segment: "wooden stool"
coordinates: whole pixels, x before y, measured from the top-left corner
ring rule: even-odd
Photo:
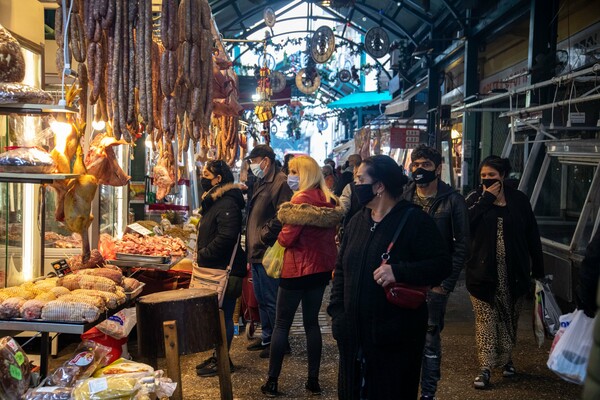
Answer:
[[[149,358],[153,367],[157,367],[157,357],[167,357],[167,375],[174,381],[178,382],[177,390],[172,398],[177,399],[182,399],[182,386],[179,359],[179,355],[191,354],[210,350],[216,347],[221,398],[229,400],[233,399],[228,352],[223,311],[219,310],[217,292],[204,289],[182,289],[172,291],[160,292],[141,297],[137,303],[137,327],[139,351],[142,356]]]

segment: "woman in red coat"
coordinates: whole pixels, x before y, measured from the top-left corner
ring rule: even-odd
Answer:
[[[288,184],[295,193],[290,202],[282,204],[278,212],[278,218],[284,226],[278,236],[278,243],[285,248],[284,259],[276,305],[276,321],[271,343],[268,382],[260,388],[264,394],[270,397],[282,395],[278,390],[278,382],[289,332],[297,308],[302,300],[303,323],[307,339],[308,367],[308,379],[305,386],[307,390],[313,394],[321,394],[318,378],[322,347],[322,340],[318,317],[325,288],[330,280],[337,255],[337,249],[335,240],[336,228],[343,216],[343,210],[338,200],[327,188],[320,167],[312,157],[301,156],[291,159],[289,166]]]

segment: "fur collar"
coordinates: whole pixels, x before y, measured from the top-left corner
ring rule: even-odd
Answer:
[[[336,227],[341,221],[344,215],[344,211],[342,206],[338,204],[335,208],[325,207],[319,207],[307,203],[299,204],[293,204],[290,202],[286,202],[280,205],[277,215],[278,219],[284,224],[303,225],[313,226],[323,228],[329,228]]]
[[[218,186],[210,190],[206,195],[209,195],[212,199],[213,201],[216,200],[221,197],[227,192],[233,189],[237,189],[242,190],[243,186],[241,184],[237,183],[230,183],[220,186]]]

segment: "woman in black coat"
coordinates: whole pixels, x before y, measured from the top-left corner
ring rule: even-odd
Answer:
[[[467,262],[466,273],[466,284],[470,293],[475,315],[477,349],[481,373],[474,379],[474,387],[480,389],[488,388],[490,384],[491,369],[495,367],[503,367],[503,376],[508,377],[513,376],[516,372],[511,356],[516,340],[518,320],[524,297],[530,289],[532,277],[540,280],[544,275],[542,248],[536,220],[528,199],[524,193],[503,184],[510,171],[510,162],[497,156],[489,156],[480,164],[480,174],[482,187],[470,193],[466,200],[468,206],[472,241],[470,258]]]
[[[199,266],[218,269],[226,269],[230,260],[242,228],[242,210],[245,204],[240,185],[233,183],[234,179],[231,171],[226,162],[219,160],[211,160],[206,163],[202,172],[201,185],[204,191],[202,198],[200,210],[201,217],[198,228],[197,241],[197,262]],[[238,245],[223,300],[222,308],[224,312],[226,327],[227,344],[230,348],[233,337],[233,314],[237,298],[241,295],[242,281],[246,274],[246,256],[241,246]],[[215,376],[217,372],[216,358],[214,356],[197,365],[197,372],[199,376]]]
[[[390,157],[380,155],[365,159],[357,170],[355,188],[360,203],[365,207],[354,216],[348,224],[338,256],[328,312],[332,317],[333,334],[338,343],[340,358],[338,381],[338,395],[340,399],[416,399],[428,316],[426,302],[416,309],[399,308],[387,301],[384,288],[397,281],[413,285],[437,285],[451,273],[451,260],[440,233],[432,219],[419,208],[401,198],[403,186],[407,180],[399,166]],[[400,221],[411,208],[405,225],[392,248],[388,262],[382,265],[382,255],[392,240]]]

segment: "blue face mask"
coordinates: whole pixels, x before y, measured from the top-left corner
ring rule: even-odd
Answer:
[[[293,191],[297,191],[299,188],[300,180],[299,175],[288,175],[287,180],[287,182],[289,186]]]

